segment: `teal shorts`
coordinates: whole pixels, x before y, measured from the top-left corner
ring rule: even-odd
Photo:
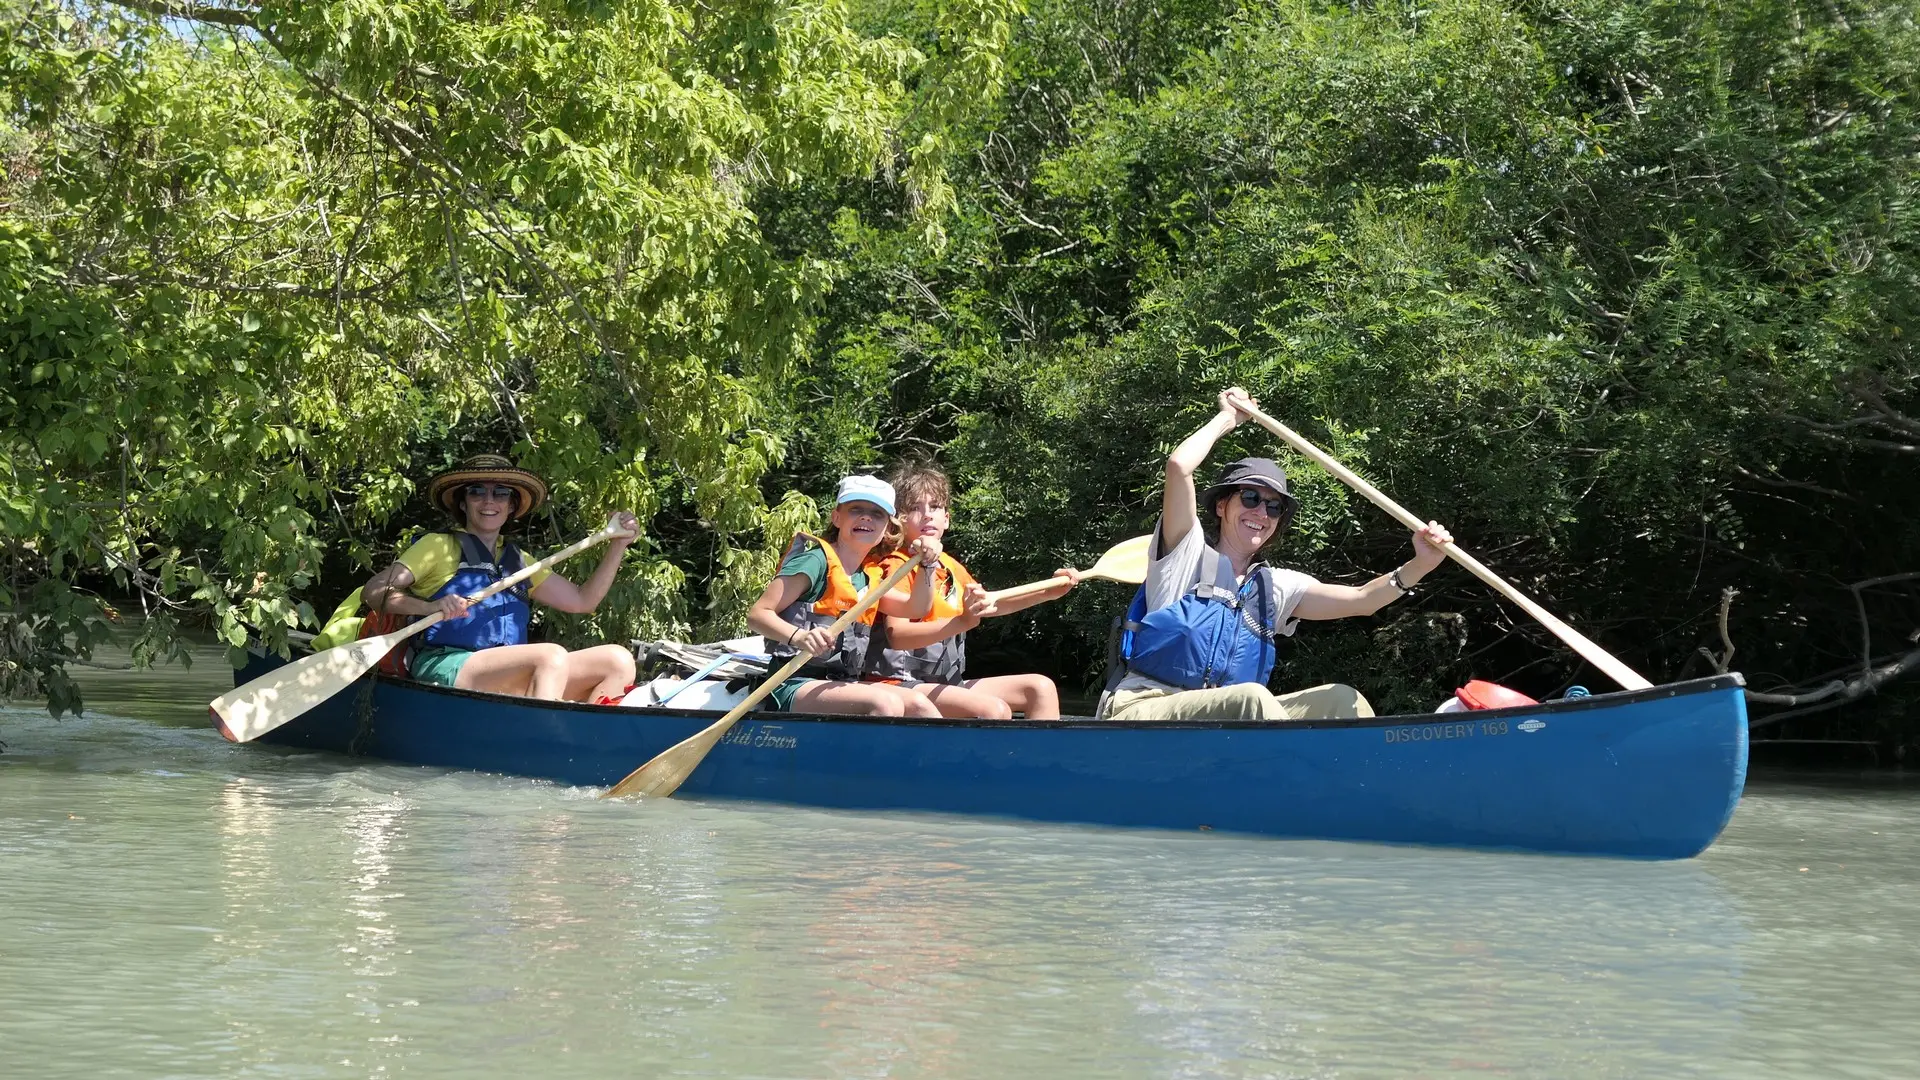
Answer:
[[[821,680],[805,677],[793,677],[785,680],[769,694],[766,700],[767,707],[770,711],[793,712],[793,700],[797,691],[809,683]]]
[[[465,663],[473,654],[473,650],[442,646],[427,646],[418,651],[412,659],[409,671],[414,680],[431,685],[454,687],[459,672]]]

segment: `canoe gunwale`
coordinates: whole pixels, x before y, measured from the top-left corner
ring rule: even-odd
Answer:
[[[1050,720],[886,716],[752,711],[742,720],[778,719],[782,722],[832,722],[897,727],[1140,730],[1300,730],[1397,727],[1457,721],[1462,718],[1485,719],[1520,715],[1569,714],[1746,687],[1743,675],[1734,672],[1629,691],[1621,691],[1506,708],[1449,713],[1422,713],[1372,717],[1283,721],[1230,719],[1168,720],[1097,719],[1090,717],[1066,717]],[[474,699],[498,704],[554,711],[580,711],[610,718],[672,717],[721,719],[725,711],[589,704],[582,702],[543,700],[401,680],[381,678],[395,686],[441,696]]]

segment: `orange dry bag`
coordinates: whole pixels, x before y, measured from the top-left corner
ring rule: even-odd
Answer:
[[[1456,691],[1456,696],[1468,710],[1480,710],[1504,708],[1539,704],[1535,699],[1512,689],[1483,680],[1472,680]]]

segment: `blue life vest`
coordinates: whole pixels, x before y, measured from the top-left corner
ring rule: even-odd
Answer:
[[[1136,593],[1122,626],[1120,654],[1126,670],[1181,689],[1201,689],[1242,683],[1267,684],[1275,663],[1276,609],[1270,568],[1257,564],[1237,588],[1231,562],[1221,554],[1214,581],[1200,581],[1172,604],[1147,613],[1145,586]]]
[[[528,601],[529,585],[524,581],[471,606],[467,619],[441,620],[421,634],[427,644],[474,650],[527,643],[531,609]],[[452,594],[471,595],[518,571],[525,565],[518,547],[507,542],[497,562],[479,539],[466,532],[452,533],[461,546],[461,562],[453,577],[433,595],[433,600]]]

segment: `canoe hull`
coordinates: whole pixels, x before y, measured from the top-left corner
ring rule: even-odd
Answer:
[[[679,790],[686,795],[755,799],[834,808],[952,812],[1119,826],[1655,858],[1687,858],[1706,848],[1725,826],[1743,789],[1748,749],[1744,696],[1738,676],[1722,677],[1522,709],[1309,723],[1064,721],[1042,723],[756,714],[738,724]],[[417,764],[497,772],[607,787],[656,754],[718,719],[718,712],[628,709],[549,703],[381,679],[364,682],[264,737],[263,741]],[[243,682],[279,662],[259,657],[236,677]]]

